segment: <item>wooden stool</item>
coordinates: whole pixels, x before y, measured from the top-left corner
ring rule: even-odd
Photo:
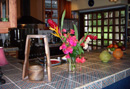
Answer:
[[[45,49],[45,53],[47,58],[47,67],[48,77],[48,81],[51,82],[51,68],[50,57],[50,53],[49,49],[48,40],[46,35],[27,35],[25,49],[25,58],[24,62],[23,69],[22,79],[24,80],[27,75],[28,77],[29,60],[30,46],[30,39],[33,38],[43,38],[44,40]]]

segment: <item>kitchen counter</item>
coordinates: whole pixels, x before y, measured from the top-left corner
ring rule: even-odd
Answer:
[[[81,64],[77,64],[77,69],[76,73],[69,73],[67,70],[67,64],[64,64],[52,67],[52,82],[48,82],[47,77],[47,75],[44,76],[44,82],[38,83],[32,83],[27,81],[23,81],[22,78],[22,66],[16,58],[13,58],[9,56],[7,56],[7,58],[9,62],[9,64],[2,67],[2,71],[4,74],[3,79],[7,80],[6,81],[6,84],[0,85],[0,88],[3,89],[9,88],[10,89],[50,89],[75,89],[73,88],[80,89],[94,89],[99,89],[103,88],[112,84],[129,76],[130,76],[130,50],[126,50],[122,59],[118,60],[117,60],[114,58],[111,59],[108,63],[104,63],[100,61],[99,56],[101,50],[95,50],[97,51],[84,52],[86,53],[82,55],[88,60],[85,63]],[[44,83],[45,82],[47,83]]]

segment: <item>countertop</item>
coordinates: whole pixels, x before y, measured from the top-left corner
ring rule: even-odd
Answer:
[[[67,69],[67,64],[64,64],[52,67],[52,82],[48,82],[46,73],[45,72],[44,81],[47,83],[32,83],[27,81],[23,81],[22,78],[22,66],[19,62],[19,60],[8,56],[7,58],[9,62],[9,64],[2,67],[2,72],[4,73],[3,78],[4,79],[6,80],[6,84],[0,85],[0,89],[8,89],[6,88],[13,89],[53,89],[93,89],[99,89],[103,88],[112,84],[129,76],[130,76],[130,50],[126,50],[123,57],[119,60],[114,59],[116,58],[112,58],[108,63],[104,63],[99,59],[99,55],[101,51],[102,50],[95,50],[97,51],[84,52],[86,53],[82,55],[88,60],[85,63],[81,64],[77,64],[77,69],[76,73],[69,73]]]

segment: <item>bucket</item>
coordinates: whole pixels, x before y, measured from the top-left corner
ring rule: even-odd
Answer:
[[[38,81],[43,80],[44,76],[44,74],[43,67],[39,65],[33,65],[29,67],[29,72],[28,76],[29,80],[35,81],[34,80]]]

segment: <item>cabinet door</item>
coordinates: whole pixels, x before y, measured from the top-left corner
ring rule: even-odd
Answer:
[[[16,0],[0,0],[0,10],[1,8],[0,13],[0,33],[7,33],[8,32],[8,28],[12,28],[17,27],[17,11],[16,7],[17,9],[16,4]]]
[[[59,0],[45,0],[45,4],[44,2],[45,6],[44,10],[45,9],[44,17],[46,25],[45,29],[48,29],[49,26],[47,22],[48,19],[51,19],[59,25],[59,12],[58,8]]]

